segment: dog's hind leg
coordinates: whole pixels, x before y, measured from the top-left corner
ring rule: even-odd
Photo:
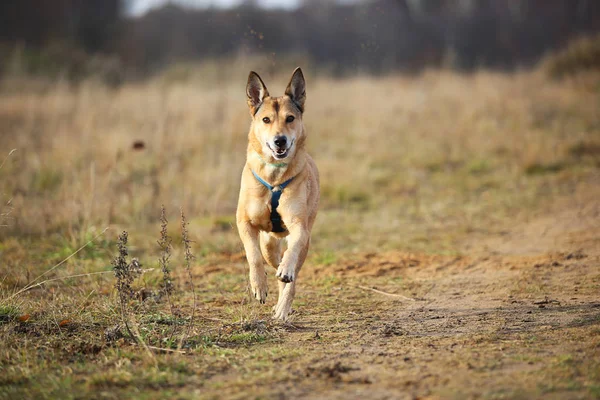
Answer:
[[[263,304],[266,302],[267,292],[267,279],[264,267],[264,261],[261,252],[259,241],[259,231],[248,222],[238,222],[238,228],[244,247],[249,265],[249,277],[252,295]]]
[[[275,237],[266,232],[262,231],[260,233],[260,246],[262,254],[266,262],[272,267],[276,269],[278,268],[281,261],[281,243],[283,240]]]

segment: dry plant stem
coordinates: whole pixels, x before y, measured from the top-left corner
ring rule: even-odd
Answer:
[[[82,305],[77,314],[79,317],[88,305],[88,301],[90,298],[96,291],[94,288],[86,297],[82,302]],[[111,271],[106,271],[109,272]]]
[[[4,159],[2,163],[1,165],[0,163],[0,169],[2,169],[2,168],[9,157],[15,152],[16,152],[17,149],[12,149],[9,153]]]
[[[172,248],[172,240],[168,233],[168,221],[166,217],[166,211],[163,204],[161,207],[161,218],[160,216],[161,225],[160,238],[157,242],[161,250],[161,255],[159,259],[159,264],[163,275],[163,279],[161,291],[162,294],[166,295],[171,315],[175,321],[175,317],[174,306],[171,297],[171,295],[174,290],[170,274],[170,270],[169,266]],[[173,337],[177,329],[177,324],[174,323],[169,338],[169,342]]]
[[[41,278],[54,270],[63,264],[71,258],[77,254],[84,248],[91,243],[92,243],[106,232],[110,227],[106,227],[104,230],[67,257],[57,264],[52,267],[48,270],[43,273],[30,282],[23,288],[9,297],[8,299],[11,299],[24,292],[27,291],[36,286],[38,286],[42,283],[34,285],[35,282]],[[59,279],[64,279],[63,277]],[[53,280],[48,280],[47,282]]]
[[[125,326],[127,331],[131,338],[132,338],[145,349],[145,350],[154,363],[156,363],[156,359],[155,359],[154,355],[147,344],[142,339],[134,319],[130,327],[129,320],[129,313],[123,302],[120,302],[121,313],[122,321]]]
[[[120,303],[121,317],[122,321],[125,326],[127,331],[131,338],[132,338],[137,341],[137,339],[130,328],[128,320],[128,315],[127,317],[128,312],[125,306],[121,301]]]
[[[113,269],[116,279],[115,287],[116,287],[118,294],[122,321],[131,337],[137,339],[130,328],[128,315],[127,302],[131,294],[131,289],[130,285],[132,278],[130,273],[129,275],[127,260],[128,252],[127,247],[128,235],[126,231],[123,231],[118,238],[118,254],[113,261]]]
[[[12,199],[9,199],[5,206],[8,210],[8,211],[0,213],[0,220],[4,219],[9,217],[12,211],[11,205]],[[10,225],[6,224],[0,224],[0,227],[7,227]]]
[[[105,274],[112,274],[114,271],[100,271],[94,272],[81,274],[69,275],[67,276],[54,278],[45,280],[23,289],[22,292],[30,290],[43,285],[50,282],[59,281],[67,279],[84,277]],[[146,272],[153,271],[155,268],[151,268],[147,269],[143,269],[142,272]]]
[[[127,328],[130,334],[133,330],[134,334],[135,335],[132,335],[137,342],[142,346],[155,365],[157,364],[157,362],[152,351],[150,349],[148,345],[144,342],[138,329],[138,325],[136,321],[135,322],[135,317],[132,317],[133,322],[131,326]]]
[[[163,276],[163,287],[161,288],[161,292],[166,295],[172,317],[175,318],[174,311],[174,307],[172,302],[171,295],[174,289],[171,279],[169,266],[172,247],[172,240],[167,231],[168,222],[164,205],[161,205],[161,226],[160,237],[158,244],[161,250],[161,255],[159,259],[159,263]]]
[[[185,268],[187,272],[190,286],[191,286],[192,296],[192,311],[190,321],[188,327],[187,332],[182,336],[178,346],[178,350],[182,347],[183,343],[189,336],[192,327],[194,323],[195,312],[196,306],[196,296],[191,269],[191,263],[194,257],[191,251],[191,241],[189,238],[187,227],[187,223],[182,207],[180,210],[181,217],[181,221],[182,241],[184,245],[185,259]]]
[[[358,288],[365,290],[372,291],[376,293],[384,295],[389,297],[406,300],[407,301],[416,301],[415,299],[407,297],[402,295],[389,293],[372,288],[361,286],[355,286]]]
[[[159,352],[174,353],[182,354],[186,354],[186,351],[182,350],[178,350],[165,348],[158,347],[147,345],[147,348],[151,350],[154,350]]]
[[[133,315],[130,315],[127,305],[132,296],[133,292],[131,288],[131,284],[135,277],[141,270],[139,262],[135,258],[129,263],[127,262],[128,252],[127,246],[128,238],[128,233],[124,231],[119,235],[117,244],[119,250],[118,254],[115,258],[112,263],[116,279],[115,287],[118,293],[122,321],[131,337],[146,350],[147,354],[156,362],[153,354],[143,340],[137,328],[137,324]],[[130,325],[130,317],[132,322]]]

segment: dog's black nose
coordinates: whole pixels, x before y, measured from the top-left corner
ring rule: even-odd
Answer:
[[[277,147],[282,148],[286,146],[287,140],[286,136],[276,136],[274,140],[274,143]]]

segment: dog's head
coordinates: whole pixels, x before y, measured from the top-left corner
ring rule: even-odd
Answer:
[[[250,72],[246,89],[248,106],[253,119],[250,136],[254,149],[263,157],[280,161],[292,158],[299,146],[303,144],[305,134],[302,119],[306,97],[304,76],[300,68],[296,68],[285,91],[285,95],[280,97],[271,97],[266,86],[257,73]]]

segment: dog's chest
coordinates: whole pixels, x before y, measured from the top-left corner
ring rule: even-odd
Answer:
[[[252,225],[262,230],[266,231],[270,231],[272,226],[270,217],[271,213],[271,193],[266,190],[266,193],[261,195],[253,196],[252,200],[247,208],[248,215]]]

